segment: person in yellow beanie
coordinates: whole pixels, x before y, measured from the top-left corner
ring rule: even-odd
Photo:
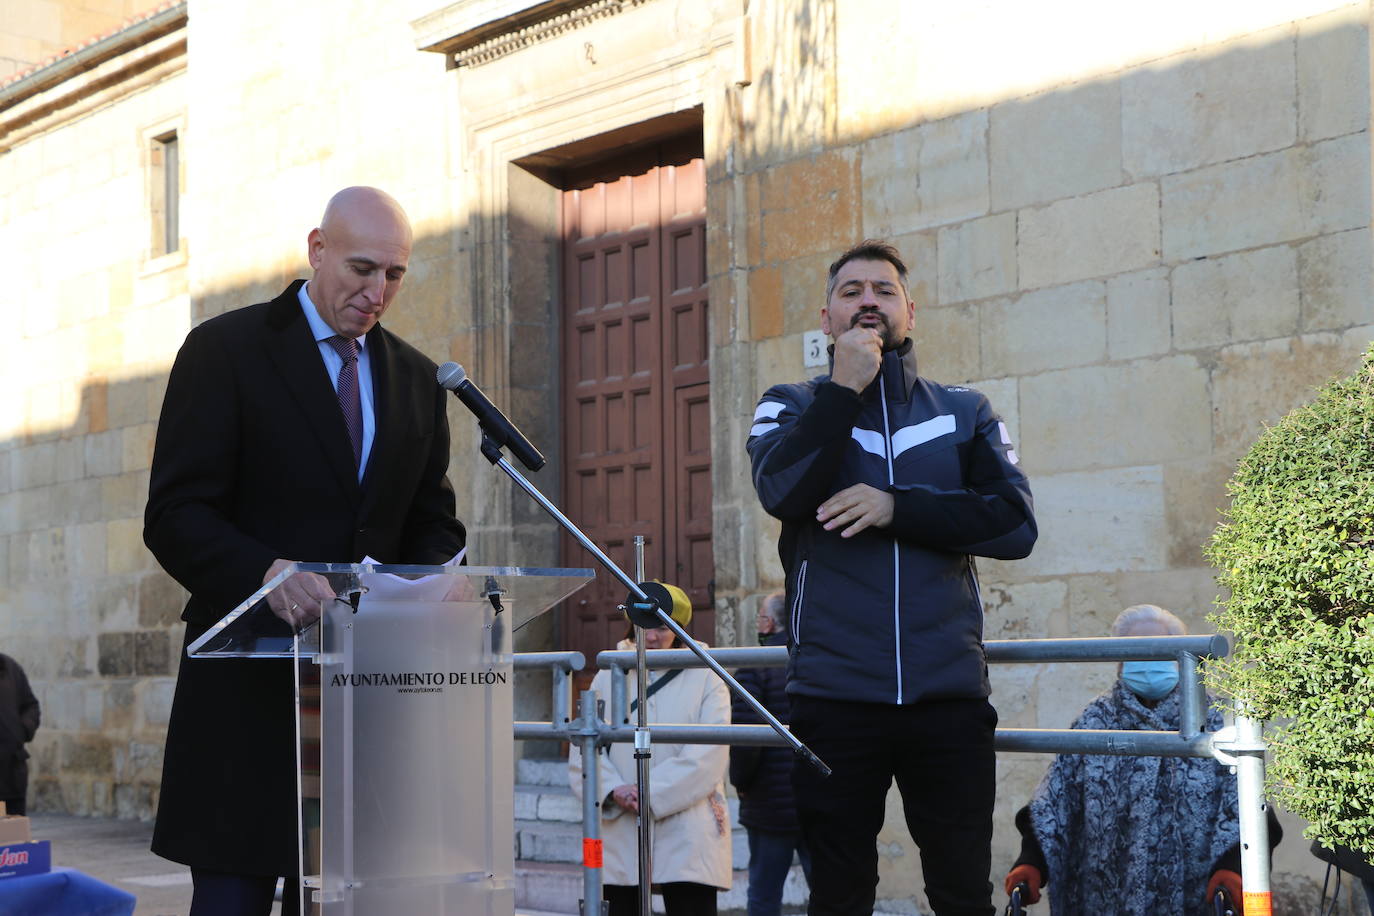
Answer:
[[[653,742],[650,773],[650,804],[653,821],[652,879],[655,891],[662,893],[668,916],[714,916],[717,911],[716,894],[731,887],[730,821],[724,793],[729,748],[722,746],[661,744]],[[611,916],[637,916],[639,900],[636,816],[640,810],[633,746],[616,742],[601,752],[599,760],[602,812],[604,894]],[[648,723],[724,725],[730,723],[730,700],[724,683],[710,669],[696,668],[648,671],[646,714]],[[685,628],[692,619],[692,603],[680,588],[664,583],[673,598],[672,619]],[[678,639],[667,626],[642,630],[646,650],[675,648]],[[570,751],[569,776],[573,792],[581,799],[583,761],[576,745]],[[626,725],[637,722],[636,671],[628,671]],[[601,670],[590,685],[600,698],[610,698],[610,671]],[[632,624],[616,648],[634,649],[635,629]]]

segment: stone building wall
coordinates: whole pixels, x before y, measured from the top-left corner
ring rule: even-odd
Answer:
[[[1200,632],[1217,590],[1199,551],[1225,502],[1224,482],[1261,427],[1310,397],[1312,385],[1353,369],[1374,332],[1371,284],[1368,4],[1209,4],[1201,15],[1164,16],[1167,27],[1118,17],[1120,9],[1072,4],[1001,5],[981,18],[958,8],[846,2],[789,19],[810,37],[789,43],[778,19],[797,12],[793,4],[766,5],[752,13],[764,72],[744,96],[748,154],[730,179],[737,197],[734,263],[746,275],[735,339],[721,346],[741,375],[734,408],[722,408],[734,432],[717,443],[719,502],[737,495],[745,544],[740,592],[755,592],[780,582],[775,524],[752,506],[741,450],[757,393],[775,381],[803,377],[800,334],[817,326],[825,263],[850,240],[875,235],[895,241],[912,264],[918,354],[931,378],[981,388],[1008,420],[1035,492],[1042,538],[1028,561],[981,563],[988,638],[1104,635],[1119,609],[1143,601],[1169,606]],[[1005,726],[1063,727],[1115,677],[1112,667],[1048,665],[993,668],[994,698]],[[1043,756],[1001,755],[994,872],[1003,875],[1019,844],[1011,820],[1046,768]],[[921,900],[919,869],[893,793],[883,840],[881,897]],[[1282,903],[1316,896],[1300,823],[1292,822],[1277,863]],[[773,119],[791,101],[802,111],[835,111],[799,135]],[[833,42],[833,52],[802,53],[814,41]]]
[[[163,60],[104,90],[96,81],[131,62],[122,55],[60,86],[0,111],[0,145],[20,140],[0,156],[0,245],[22,264],[4,298],[12,314],[0,371],[6,393],[0,404],[0,650],[21,660],[41,701],[43,721],[33,749],[31,799],[36,809],[147,818],[153,812],[180,634],[181,589],[151,563],[140,538],[153,438],[167,364],[189,327],[186,239],[175,254],[154,253],[151,152],[156,138],[186,127],[184,36],[173,32],[151,42]],[[27,117],[50,106],[56,114]]]
[[[1144,600],[1172,607],[1199,631],[1216,589],[1200,554],[1235,461],[1258,432],[1330,375],[1350,370],[1371,336],[1369,4],[1322,0],[1166,4],[1128,14],[1105,4],[897,4],[880,0],[642,0],[479,63],[446,70],[445,42],[530,7],[530,2],[344,2],[270,10],[191,0],[185,68],[67,119],[59,114],[0,158],[0,243],[33,256],[12,290],[24,307],[0,362],[10,396],[0,402],[0,649],[23,658],[48,715],[36,749],[40,808],[146,817],[152,812],[183,597],[140,544],[149,448],[166,371],[187,328],[208,316],[273,295],[305,270],[304,239],[330,192],[350,183],[380,184],[405,204],[417,228],[412,270],[387,324],[435,359],[463,361],[537,442],[558,441],[557,386],[557,189],[538,164],[648,123],[700,129],[707,166],[718,643],[744,642],[758,595],[780,584],[775,525],[755,505],[742,448],[758,394],[773,382],[804,377],[801,334],[817,327],[825,265],[850,242],[874,234],[894,240],[912,263],[919,355],[931,378],[982,388],[1008,421],[1033,482],[1043,537],[1029,561],[981,564],[989,638],[1102,634],[1121,607]],[[455,409],[452,477],[478,562],[557,562],[555,530],[477,460],[471,418]],[[1005,725],[1061,727],[1115,676],[1108,666],[995,668],[995,698]],[[173,124],[183,138],[182,255],[148,258],[146,141]],[[880,896],[897,911],[921,912],[920,869],[894,797],[882,843]],[[1012,818],[1046,767],[1045,757],[1002,755],[994,868],[1014,857]],[[1312,868],[1293,824],[1278,861],[1285,893],[1312,891]],[[518,648],[555,648],[556,633],[547,619]],[[557,458],[538,482],[556,497]],[[536,689],[519,715],[542,715]]]

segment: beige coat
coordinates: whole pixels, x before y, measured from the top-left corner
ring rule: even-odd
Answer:
[[[724,794],[724,779],[728,764],[728,747],[721,745],[681,745],[653,743],[650,777],[650,798],[653,815],[653,883],[692,882],[727,889],[731,886],[731,845],[729,816]],[[633,744],[617,742],[599,754],[599,791],[602,798],[603,880],[605,884],[630,885],[638,884],[638,856],[636,815],[610,799],[611,791],[620,785],[637,783]],[[710,669],[685,669],[647,701],[647,721],[651,724],[729,724],[730,704],[727,686]],[[582,758],[575,744],[570,751],[569,770],[571,787],[580,800],[582,788]],[[610,708],[610,675],[605,669],[596,675],[591,686]],[[627,708],[636,696],[636,673],[628,672]],[[649,685],[669,672],[649,671]],[[618,648],[634,648],[632,643],[624,640]]]

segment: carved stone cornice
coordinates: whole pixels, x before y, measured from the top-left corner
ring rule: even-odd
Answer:
[[[420,37],[417,43],[421,49],[446,54],[449,68],[479,66],[593,23],[646,3],[650,0],[557,0],[553,2],[523,4],[524,8],[501,17],[473,23],[466,23],[462,31],[444,35],[444,23],[460,21],[461,3],[412,23]]]

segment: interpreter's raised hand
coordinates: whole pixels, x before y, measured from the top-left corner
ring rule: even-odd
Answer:
[[[1040,899],[1040,890],[1043,885],[1043,879],[1039,869],[1027,864],[1022,864],[1014,867],[1005,878],[1004,887],[1006,894],[1010,896],[1014,888],[1019,884],[1025,884],[1028,889],[1028,896],[1024,902],[1028,905],[1036,904]]]
[[[833,495],[817,509],[817,520],[826,531],[848,525],[840,533],[840,537],[849,538],[869,527],[885,527],[892,522],[894,511],[894,498],[891,494],[860,482]]]
[[[877,374],[881,363],[882,337],[878,330],[864,326],[856,326],[835,337],[831,381],[860,393],[869,385]]]
[[[296,572],[268,596],[268,603],[273,613],[296,629],[320,617],[321,602],[334,599],[335,593],[327,579],[318,573],[306,572]],[[263,578],[264,584],[277,576],[295,560],[277,559],[269,567]]]
[[[638,813],[639,809],[637,785],[623,784],[612,790],[611,795],[616,803],[627,810]]]

